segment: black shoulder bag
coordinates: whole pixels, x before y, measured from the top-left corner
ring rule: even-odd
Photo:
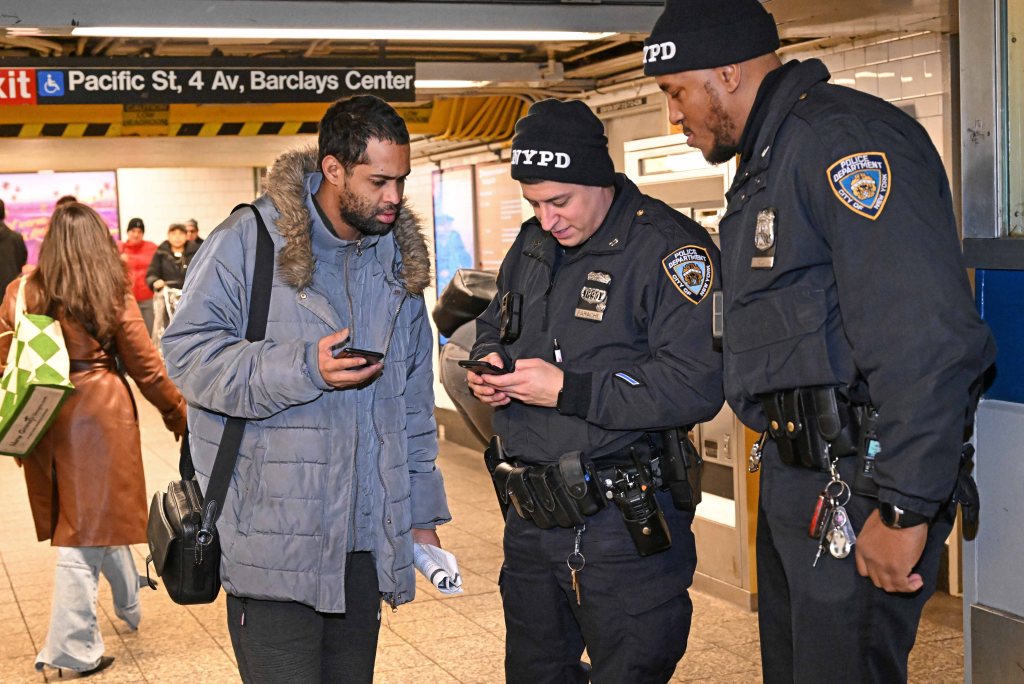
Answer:
[[[228,490],[246,423],[245,419],[232,417],[227,420],[215,460],[205,498],[196,479],[190,451],[188,433],[183,436],[179,465],[181,480],[170,482],[166,492],[157,492],[152,499],[147,528],[147,539],[150,551],[147,561],[147,577],[151,561],[157,575],[162,578],[171,600],[182,605],[210,603],[216,599],[221,587],[219,572],[221,550],[215,524]],[[258,232],[248,321],[245,338],[251,342],[262,340],[265,335],[273,280],[274,254],[273,242],[261,215],[255,206],[242,204],[232,211],[248,206],[256,216]]]

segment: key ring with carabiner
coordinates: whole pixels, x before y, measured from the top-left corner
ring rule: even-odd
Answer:
[[[835,502],[835,505],[844,506],[848,503],[852,495],[851,489],[845,481],[834,479],[827,484],[824,491],[825,496],[831,501]],[[838,500],[845,495],[845,498]]]

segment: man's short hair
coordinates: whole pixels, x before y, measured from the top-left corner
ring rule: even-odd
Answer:
[[[338,101],[328,109],[319,124],[318,148],[318,164],[322,163],[327,156],[334,156],[349,173],[356,165],[367,162],[365,154],[369,140],[374,139],[401,145],[409,144],[410,138],[406,124],[396,110],[383,100],[374,96],[365,95]]]
[[[184,224],[175,223],[170,225],[168,229],[168,233],[180,231],[181,232],[187,232]]]
[[[527,177],[525,178],[516,179],[518,183],[529,186],[536,185],[550,181],[552,179],[548,179],[536,177]],[[613,184],[608,186],[594,186],[597,187],[613,187]]]
[[[197,221],[193,218],[189,218],[185,223],[185,227],[191,226],[198,230],[198,226]]]
[[[5,204],[1,198],[0,201],[0,221],[1,221],[5,220],[6,216]]]

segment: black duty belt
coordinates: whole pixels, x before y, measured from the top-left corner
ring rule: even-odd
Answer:
[[[634,465],[634,457],[646,464],[657,458],[661,454],[662,439],[659,435],[645,434],[632,443],[613,452],[595,457],[591,459],[597,469],[601,469],[613,466],[625,466]]]
[[[668,527],[655,495],[655,488],[670,491],[675,508],[692,512],[700,500],[700,474],[702,462],[683,430],[669,430],[656,437],[646,435],[627,447],[592,460],[588,459],[579,451],[564,453],[555,464],[524,464],[508,457],[498,436],[493,437],[484,455],[503,514],[512,506],[519,517],[532,522],[542,529],[583,526],[587,517],[595,514],[613,502],[620,511],[640,555],[649,555],[666,549],[671,543]]]
[[[832,459],[858,455],[863,441],[861,426],[871,409],[868,405],[852,403],[840,388],[833,386],[799,388],[762,395],[758,397],[769,422],[768,432],[777,445],[782,463],[828,472]]]

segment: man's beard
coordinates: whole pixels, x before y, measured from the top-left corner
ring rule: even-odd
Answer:
[[[725,111],[720,99],[707,81],[704,86],[709,98],[710,106],[710,113],[705,122],[713,137],[714,145],[705,157],[706,161],[712,164],[720,164],[728,161],[739,152],[738,137],[735,124]]]
[[[388,234],[392,229],[400,216],[404,203],[379,205],[375,206],[351,192],[346,186],[342,189],[339,201],[341,217],[345,223],[365,235],[372,235],[379,236]],[[389,223],[381,222],[376,217],[379,213],[395,212],[395,220]]]

